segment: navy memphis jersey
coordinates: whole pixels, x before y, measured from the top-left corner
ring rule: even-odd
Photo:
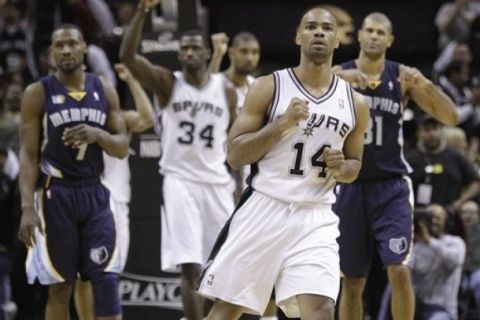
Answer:
[[[82,123],[92,126],[105,129],[106,125],[107,111],[108,106],[102,84],[99,78],[92,74],[86,73],[84,91],[76,92],[70,91],[63,86],[54,75],[48,76],[41,79],[45,92],[45,98],[41,163],[41,170],[44,174],[55,177],[80,179],[89,178],[98,178],[103,171],[104,164],[101,146],[95,143],[82,145],[77,148],[65,146],[62,137],[65,128],[72,127]]]
[[[363,156],[362,167],[359,174],[358,180],[382,179],[386,178],[397,177],[409,173],[411,170],[404,157],[403,150],[403,102],[400,82],[398,81],[399,75],[399,64],[392,61],[386,60],[383,72],[379,80],[375,81],[370,81],[367,89],[355,89],[366,97],[369,103],[370,109],[370,119],[368,128],[365,137],[365,142]],[[353,60],[344,63],[341,65],[343,69],[357,69],[356,62]]]

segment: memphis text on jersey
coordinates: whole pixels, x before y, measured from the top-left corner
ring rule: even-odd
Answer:
[[[87,120],[90,122],[96,123],[102,126],[105,124],[106,118],[106,114],[102,111],[97,109],[91,108],[68,108],[53,113],[49,115],[49,118],[54,127],[57,127],[61,125],[66,124],[73,122],[86,122]]]
[[[390,113],[395,115],[399,113],[400,111],[400,104],[396,101],[388,98],[372,96],[365,95],[372,110],[377,110]]]

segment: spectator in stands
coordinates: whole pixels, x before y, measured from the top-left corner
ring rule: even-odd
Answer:
[[[462,128],[456,127],[444,127],[444,132],[447,143],[447,147],[459,153],[468,159],[468,147],[469,149],[467,138],[465,132]]]
[[[16,228],[16,222],[20,213],[19,210],[19,196],[17,184],[17,178],[19,170],[18,160],[14,153],[4,146],[0,145],[0,319],[13,319],[16,312],[16,306],[11,300],[10,272],[13,260],[13,251],[15,240]]]
[[[0,74],[6,74],[17,73],[21,75],[24,81],[29,82],[38,77],[38,72],[36,66],[33,49],[33,40],[35,29],[34,15],[33,13],[35,0],[27,0],[26,13],[24,17],[18,0],[7,0],[3,6],[0,6]]]
[[[135,13],[136,9],[135,4],[130,1],[121,1],[116,8],[115,14],[116,14],[116,24],[113,28],[111,34],[107,38],[106,47],[106,51],[110,61],[114,63],[118,61],[118,54],[120,47],[121,41],[125,31],[133,17]]]
[[[478,202],[472,201],[467,201],[461,206],[460,213],[461,218],[465,226],[467,246],[468,249],[464,268],[468,281],[468,287],[472,292],[475,299],[475,304],[480,314],[480,215]]]
[[[443,4],[438,11],[435,18],[435,24],[439,34],[438,45],[440,50],[441,50],[452,41],[465,41],[469,39],[471,31],[471,25],[476,18],[480,15],[480,5],[478,2],[470,0],[455,0],[451,2]]]
[[[407,160],[413,169],[412,177],[415,196],[416,205],[428,205],[433,203],[437,203],[446,206],[450,206],[457,211],[464,202],[477,196],[480,190],[479,175],[473,166],[467,159],[457,152],[447,147],[447,143],[443,130],[443,125],[431,117],[426,116],[421,121],[417,134],[418,138],[417,147],[406,156]]]
[[[452,41],[446,46],[436,60],[433,67],[433,72],[437,80],[444,72],[446,68],[451,62],[456,61],[461,63],[467,66],[469,70],[473,61],[473,55],[472,50],[468,43],[462,42]],[[471,72],[468,73],[472,76]]]
[[[0,105],[0,145],[2,145],[12,149],[18,157],[19,151],[19,138],[20,110],[20,103],[23,90],[23,84],[12,82],[6,86],[5,94],[2,105]]]
[[[469,85],[469,69],[465,64],[459,61],[453,61],[447,66],[443,75],[439,79],[439,85],[443,90],[454,102],[456,104],[459,115],[459,124],[466,132],[469,137],[473,135],[475,131],[476,124],[480,122],[480,111],[475,108],[476,105],[480,105],[480,95],[473,95]]]
[[[415,320],[457,320],[458,291],[461,282],[462,272],[466,251],[465,242],[459,237],[446,234],[445,229],[448,214],[444,207],[438,204],[432,204],[424,209],[416,210],[414,222],[415,228],[414,244],[408,264],[411,272],[416,301]],[[380,320],[392,320],[388,306],[391,299],[391,286],[386,286],[378,318]]]
[[[445,234],[445,227],[447,219],[447,212],[440,204],[432,204],[427,207],[427,210],[417,217],[413,250],[409,262],[416,299],[416,320],[453,320],[457,319],[458,290],[461,282],[462,272],[466,251],[465,243],[460,237],[451,235]]]

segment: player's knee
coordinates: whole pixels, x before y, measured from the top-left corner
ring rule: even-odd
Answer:
[[[395,290],[396,287],[408,285],[411,283],[410,275],[410,271],[408,267],[406,265],[402,265],[398,264],[399,265],[392,265],[387,267],[387,270],[388,278],[393,290]]]
[[[335,305],[333,300],[329,298],[322,297],[322,299],[318,299],[316,302],[311,304],[308,311],[302,312],[302,319],[321,320],[330,320],[334,319]]]
[[[346,278],[342,278],[342,287],[343,293],[345,293],[353,295],[357,295],[362,293],[364,289],[366,283],[366,279],[364,278],[352,278],[344,277]]]
[[[116,316],[121,314],[121,310],[119,294],[118,287],[118,274],[104,272],[94,276],[93,275],[91,279],[93,290],[95,305],[95,310],[96,316],[101,317],[107,317]]]
[[[243,307],[229,303],[220,299],[216,299],[208,315],[204,320],[215,320],[234,319],[238,319],[241,315],[243,311]]]
[[[73,284],[70,282],[65,282],[56,284],[49,286],[48,290],[49,302],[55,303],[57,304],[68,305],[70,301],[73,288]]]

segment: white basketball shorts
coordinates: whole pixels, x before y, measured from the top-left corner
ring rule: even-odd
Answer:
[[[113,199],[113,197],[110,197],[110,206],[114,216],[117,234],[116,240],[117,242],[117,246],[119,249],[119,253],[121,264],[121,270],[123,271],[125,267],[127,261],[129,248],[130,237],[129,218],[129,204],[124,202],[120,202]]]
[[[164,272],[178,272],[180,264],[192,263],[202,265],[206,262],[215,241],[221,229],[232,213],[234,208],[233,192],[231,184],[222,185],[197,183],[165,175],[163,183],[164,204],[161,209],[161,267]]]
[[[338,226],[338,218],[331,210],[331,205],[306,205],[282,202],[252,190],[247,200],[245,194],[231,220],[223,245],[218,241],[213,249],[216,254],[207,264],[199,283],[199,293],[208,298],[221,300],[244,307],[246,312],[262,315],[268,303],[274,287],[277,305],[290,317],[300,317],[296,296],[300,294],[314,294],[328,297],[336,301],[339,290],[340,278],[338,245],[336,239],[339,235]],[[223,230],[221,239],[225,235]]]

